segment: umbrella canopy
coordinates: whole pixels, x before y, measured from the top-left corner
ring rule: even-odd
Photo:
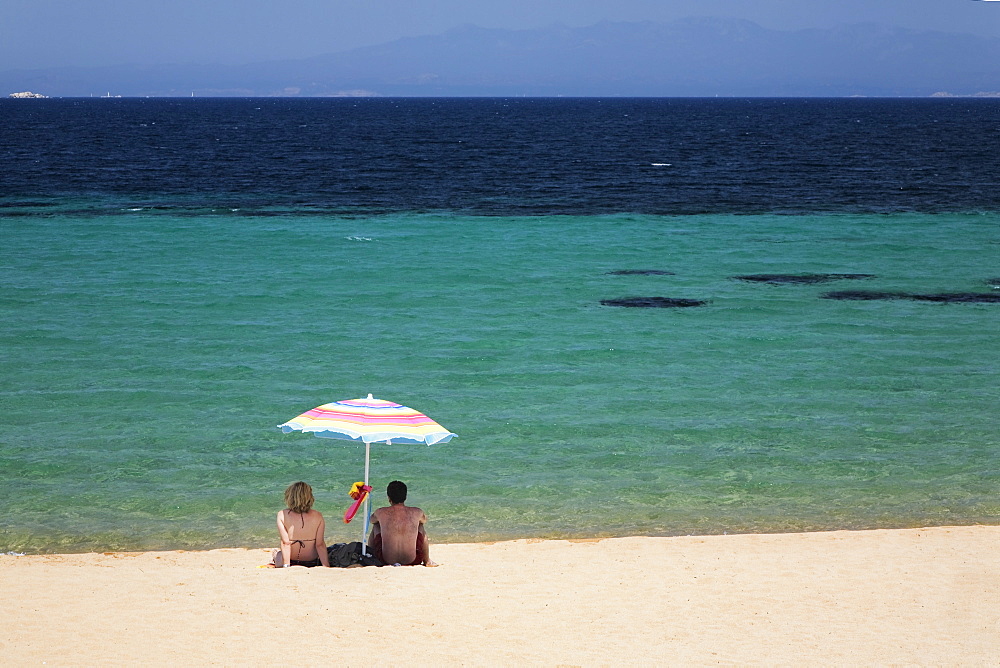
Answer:
[[[360,441],[366,443],[383,442],[430,445],[447,442],[456,436],[425,415],[413,409],[393,402],[375,399],[370,393],[367,398],[339,401],[322,405],[308,411],[279,426],[286,433],[293,431],[311,432],[320,437]]]
[[[319,437],[365,442],[365,463],[364,484],[368,486],[369,478],[370,444],[376,442],[403,444],[423,444],[430,445],[449,442],[455,435],[425,415],[411,408],[389,401],[376,399],[370,393],[367,398],[338,401],[318,406],[278,426],[285,434],[293,431],[310,432]],[[362,545],[364,550],[370,517],[370,497],[366,497],[365,521],[362,534]]]

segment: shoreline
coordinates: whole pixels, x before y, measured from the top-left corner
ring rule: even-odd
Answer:
[[[1000,526],[974,525],[909,529],[846,530],[809,533],[610,538],[431,544],[439,568],[265,569],[271,548],[228,548],[200,551],[126,552],[0,556],[0,587],[9,603],[0,648],[10,662],[78,666],[150,664],[256,664],[287,661],[290,652],[306,663],[360,660],[385,664],[439,665],[668,663],[675,664],[989,664],[1000,654],[1000,605],[994,593],[1000,578]]]
[[[733,529],[704,532],[643,534],[591,534],[574,533],[567,535],[505,535],[489,537],[458,535],[447,535],[432,542],[436,545],[489,545],[512,542],[591,542],[624,539],[643,538],[657,539],[700,538],[749,535],[770,536],[810,534],[826,534],[839,532],[854,533],[876,531],[900,531],[979,526],[1000,528],[1000,519],[996,525],[973,520],[969,523],[919,524],[906,523],[856,527],[846,526],[824,527],[820,526],[806,529],[782,528],[749,530]],[[277,535],[271,541],[263,540],[255,544],[206,544],[171,547],[164,546],[142,547],[116,547],[102,548],[87,546],[77,549],[29,552],[22,548],[2,548],[0,558],[7,556],[64,556],[88,554],[112,554],[133,555],[151,553],[201,553],[222,550],[241,550],[274,549],[278,544]],[[352,531],[350,536],[331,536],[328,531],[325,539],[328,546],[336,543],[360,541],[360,532]]]

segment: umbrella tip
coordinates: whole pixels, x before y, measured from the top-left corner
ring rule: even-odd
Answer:
[[[369,393],[367,398],[369,399],[373,399],[374,398],[372,394],[373,393]]]

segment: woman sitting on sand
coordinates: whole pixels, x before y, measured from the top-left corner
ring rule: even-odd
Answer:
[[[303,566],[308,567],[329,566],[327,549],[324,538],[325,522],[322,514],[312,508],[314,498],[311,487],[306,482],[295,482],[285,490],[284,497],[287,508],[277,513],[277,524],[281,545],[280,549],[274,550],[271,561],[275,567]]]

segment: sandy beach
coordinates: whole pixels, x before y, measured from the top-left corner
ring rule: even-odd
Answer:
[[[433,545],[439,568],[264,569],[269,549],[53,555],[0,556],[0,586],[6,606],[0,650],[4,665],[92,666],[105,665],[474,665],[817,665],[998,665],[1000,654],[1000,525],[794,534],[623,538],[588,541],[528,540],[495,543]]]

